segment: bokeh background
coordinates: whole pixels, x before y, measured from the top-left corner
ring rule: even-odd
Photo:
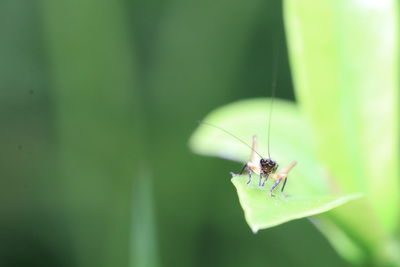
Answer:
[[[270,96],[274,54],[279,53],[277,97],[295,101],[287,56],[282,15],[281,0],[218,0],[208,1],[158,0],[0,0],[0,7],[0,240],[0,266],[76,266],[80,267],[155,266],[346,266],[345,262],[340,259],[321,234],[305,218],[253,234],[246,223],[228,172],[240,170],[240,164],[196,155],[189,151],[187,142],[199,119],[215,108],[239,99]]]

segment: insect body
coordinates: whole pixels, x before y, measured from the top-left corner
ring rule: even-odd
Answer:
[[[298,163],[293,162],[286,167],[282,169],[278,172],[276,172],[279,166],[276,162],[270,158],[262,158],[258,152],[257,143],[257,137],[254,135],[252,149],[251,160],[244,165],[239,175],[240,175],[246,170],[248,171],[249,179],[247,183],[248,185],[251,181],[252,177],[252,173],[256,173],[259,177],[259,186],[263,187],[266,181],[270,178],[276,181],[270,190],[270,196],[275,197],[273,191],[281,182],[283,179],[283,185],[281,189],[282,194],[286,184],[289,171]],[[237,174],[230,173],[234,176]]]
[[[211,126],[220,130],[228,134],[247,146],[252,150],[251,160],[244,165],[240,173],[240,176],[247,169],[249,176],[248,185],[251,181],[252,175],[253,172],[259,175],[259,186],[262,187],[269,178],[271,178],[276,181],[270,190],[270,196],[275,197],[273,191],[281,182],[283,179],[283,185],[281,189],[282,194],[287,181],[288,174],[292,168],[296,165],[296,162],[293,162],[286,167],[277,172],[278,165],[275,161],[271,159],[270,152],[270,136],[272,113],[273,104],[277,82],[278,58],[278,53],[275,53],[275,60],[273,76],[272,81],[272,91],[271,102],[269,112],[269,116],[267,132],[268,137],[267,144],[268,158],[264,158],[258,153],[257,140],[256,136],[253,137],[253,143],[251,147],[245,142],[239,138],[232,134],[226,130],[210,123],[202,122],[201,123]],[[234,176],[238,175],[232,173],[233,177]]]
[[[249,178],[247,185],[251,182],[252,177],[252,173],[259,175],[259,186],[263,187],[266,181],[270,178],[276,181],[270,190],[270,196],[275,197],[273,190],[280,184],[283,179],[284,183],[281,189],[282,194],[286,184],[289,171],[296,165],[296,162],[293,162],[286,167],[282,169],[278,172],[276,172],[279,166],[275,161],[270,158],[265,158],[260,155],[258,151],[258,144],[256,135],[253,138],[253,142],[251,147],[245,142],[225,129],[209,123],[200,121],[200,123],[216,128],[224,132],[233,137],[245,145],[249,147],[252,151],[251,156],[251,160],[244,165],[239,175],[242,175],[245,170],[247,170]],[[236,176],[239,174],[231,173],[232,176]]]

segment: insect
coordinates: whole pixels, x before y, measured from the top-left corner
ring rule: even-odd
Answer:
[[[276,172],[279,166],[276,162],[270,158],[264,158],[258,153],[257,138],[256,136],[253,136],[253,142],[252,149],[251,160],[244,165],[239,175],[241,175],[247,168],[249,177],[247,184],[251,183],[252,173],[253,172],[259,175],[259,186],[263,187],[266,181],[270,178],[276,181],[273,185],[270,190],[270,197],[275,197],[273,191],[281,182],[283,179],[283,184],[281,190],[282,194],[286,185],[288,174],[290,171],[297,163],[293,162],[278,172]],[[232,173],[233,177],[237,174]],[[262,180],[264,176],[264,181]]]
[[[270,154],[270,136],[272,113],[273,104],[276,86],[276,82],[278,66],[278,53],[275,53],[275,60],[273,76],[272,80],[272,91],[271,102],[270,106],[267,133],[268,137],[267,144],[268,158],[263,157],[259,154],[258,149],[257,137],[255,135],[253,138],[252,146],[250,146],[245,142],[241,139],[224,129],[215,125],[211,124],[207,122],[199,122],[205,124],[218,129],[233,137],[248,147],[252,150],[251,156],[251,160],[244,165],[239,175],[242,175],[245,170],[247,170],[249,178],[247,184],[250,184],[252,177],[252,173],[256,173],[259,177],[259,181],[258,186],[263,187],[266,181],[270,178],[276,181],[270,190],[270,197],[275,197],[273,191],[281,182],[283,179],[283,184],[281,190],[282,194],[286,184],[289,171],[298,163],[293,162],[288,165],[277,172],[279,166],[276,161],[272,160]],[[231,172],[232,176],[236,176],[237,174],[232,173]]]
[[[270,190],[270,197],[275,197],[273,191],[283,180],[283,184],[281,190],[282,194],[286,185],[288,174],[291,170],[297,163],[295,162],[290,163],[289,165],[283,168],[278,172],[276,172],[279,166],[276,161],[272,160],[270,156],[267,158],[261,156],[258,151],[258,146],[257,137],[253,136],[252,146],[249,145],[241,139],[234,135],[228,131],[216,125],[202,121],[198,122],[215,128],[220,130],[233,137],[240,142],[248,147],[252,150],[251,157],[250,161],[245,164],[239,174],[231,173],[232,176],[242,175],[245,170],[247,170],[249,179],[248,178],[247,185],[251,182],[253,172],[259,176],[259,181],[258,186],[263,187],[266,181],[270,178],[276,181],[273,185]]]

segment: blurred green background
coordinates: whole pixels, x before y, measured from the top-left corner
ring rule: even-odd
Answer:
[[[253,235],[244,219],[229,173],[240,169],[241,165],[219,159],[201,157],[190,152],[186,144],[198,121],[215,108],[239,99],[270,96],[275,43],[279,43],[278,98],[294,100],[294,96],[286,49],[282,16],[282,4],[280,0],[216,1],[151,0],[145,1],[105,0],[0,0],[0,114],[1,118],[0,145],[0,266],[138,266],[346,266],[324,238],[307,220],[297,220]]]

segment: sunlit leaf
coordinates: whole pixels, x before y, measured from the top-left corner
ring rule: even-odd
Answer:
[[[286,197],[279,193],[276,193],[276,198],[271,198],[268,191],[269,187],[265,186],[261,188],[256,185],[247,185],[247,177],[240,176],[232,178],[232,182],[235,186],[239,197],[239,200],[244,211],[246,220],[253,232],[278,225],[289,221],[318,214],[329,210],[361,196],[359,195],[344,195],[334,196],[326,195],[318,196],[290,195]]]
[[[354,0],[345,1],[329,0],[318,1],[308,0],[286,0],[285,18],[291,62],[298,99],[302,109],[309,120],[314,132],[319,155],[342,188],[349,192],[361,190],[371,198],[370,204],[386,229],[391,232],[397,231],[399,216],[397,204],[399,200],[398,159],[398,98],[398,29],[396,1],[392,0],[375,1],[371,0],[362,1]]]
[[[394,259],[387,250],[387,244],[391,244],[392,234],[398,230],[399,214],[397,204],[399,200],[398,159],[398,115],[396,111],[398,106],[398,1],[390,0],[375,1],[371,0],[360,1],[356,0],[341,1],[333,0],[314,1],[310,0],[285,0],[285,23],[288,41],[290,58],[298,101],[315,134],[314,142],[318,145],[319,158],[327,168],[330,174],[345,192],[361,191],[365,195],[364,199],[329,212],[330,218],[334,217],[337,223],[320,227],[332,244],[342,256],[350,260],[356,260],[362,258],[364,263],[372,258],[378,262],[390,262]],[[345,250],[350,243],[357,244],[358,248]],[[364,256],[360,257],[360,248],[365,251]],[[345,236],[337,237],[338,229]]]
[[[270,143],[270,155],[282,167],[293,161],[299,162],[290,175],[290,183],[293,189],[300,193],[304,192],[308,194],[322,194],[330,192],[331,188],[328,180],[323,170],[318,163],[313,151],[313,143],[306,123],[302,118],[300,113],[295,104],[287,101],[276,99],[274,105],[273,117],[271,130]],[[204,120],[227,130],[245,142],[250,145],[254,134],[258,137],[259,148],[261,155],[268,158],[267,147],[267,118],[270,99],[250,99],[236,102],[220,108],[210,113]],[[251,149],[234,138],[224,132],[207,125],[200,125],[194,133],[190,140],[190,147],[197,153],[210,156],[215,156],[230,159],[244,163],[250,160]]]
[[[295,104],[277,99],[274,105],[274,113],[271,131],[271,156],[282,168],[293,161],[299,162],[289,174],[287,185],[285,191],[290,197],[271,199],[266,190],[272,186],[270,180],[262,190],[257,185],[247,185],[243,176],[237,177],[232,180],[237,190],[241,204],[245,211],[246,219],[253,231],[273,226],[291,220],[309,216],[326,211],[357,197],[353,195],[340,195],[340,188],[335,185],[334,181],[330,180],[323,170],[314,154],[313,142],[307,124],[303,119]],[[258,136],[260,153],[267,157],[267,118],[270,99],[251,99],[241,101],[219,108],[207,116],[204,121],[223,128],[250,145],[253,135]],[[225,132],[205,124],[201,124],[190,139],[190,146],[197,153],[237,160],[243,163],[249,160],[251,152],[250,148]],[[252,182],[257,184],[258,177],[254,177]]]

